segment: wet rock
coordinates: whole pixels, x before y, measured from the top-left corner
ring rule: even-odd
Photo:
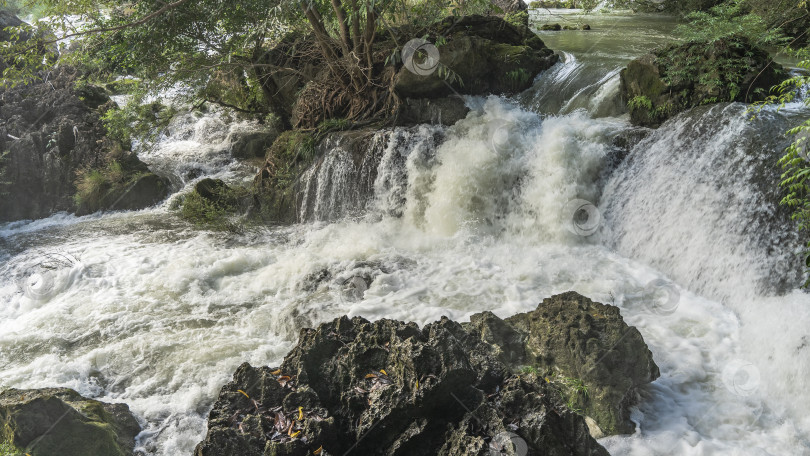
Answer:
[[[409,98],[404,100],[401,106],[401,110],[397,120],[397,125],[436,124],[450,126],[467,116],[470,111],[461,97],[446,97],[435,99],[413,99]]]
[[[557,375],[544,370],[569,373],[583,379],[588,390],[583,410],[599,418],[604,429],[615,432],[603,415],[623,417],[624,409],[616,410],[614,400],[626,407],[633,403],[633,388],[652,380],[658,373],[638,332],[624,324],[615,307],[594,303],[572,292],[545,300],[537,310],[503,320],[488,312],[476,315],[464,326],[445,318],[420,328],[415,324],[383,319],[372,323],[360,317],[344,317],[301,332],[299,341],[278,368],[239,366],[231,382],[224,386],[209,416],[208,434],[196,449],[195,456],[342,454],[348,451],[371,455],[460,455],[523,454],[536,455],[608,455],[592,437],[586,418],[567,407],[578,402]]]
[[[21,452],[36,456],[88,456],[124,456],[132,454],[135,444],[134,438],[140,431],[140,426],[125,404],[109,404],[85,398],[67,387],[33,390],[7,390],[0,394],[0,441],[10,444]]]
[[[230,152],[233,157],[241,159],[259,158],[263,158],[269,148],[280,134],[272,128],[268,131],[263,131],[243,132],[232,134],[228,138],[231,144]]]
[[[69,67],[61,67],[30,84],[6,90],[0,94],[0,151],[9,151],[0,159],[0,221],[43,218],[59,211],[75,212],[82,214],[103,210],[123,208],[112,204],[124,201],[125,208],[142,209],[167,196],[167,183],[151,174],[146,166],[131,152],[121,150],[121,145],[106,136],[106,130],[100,118],[102,108],[109,107],[106,96],[100,89],[87,86],[76,89],[75,82],[80,76],[77,70]],[[88,176],[95,170],[83,198],[76,198],[80,174]]]
[[[436,29],[437,34],[446,38],[447,43],[438,48],[438,63],[454,71],[459,80],[447,80],[436,70],[423,75],[414,73],[404,66],[396,76],[395,90],[401,97],[418,98],[437,98],[457,94],[508,94],[517,93],[529,87],[535,76],[557,62],[558,56],[545,46],[542,40],[525,27],[517,27],[500,18],[491,16],[467,16],[459,19],[450,18],[442,22]]]
[[[591,30],[591,29],[590,25],[586,24],[584,24],[581,26],[581,30]]]
[[[543,31],[558,31],[562,30],[562,26],[557,23],[553,23],[555,24],[544,24],[540,26],[540,30]]]
[[[746,37],[729,37],[709,43],[695,41],[666,47],[632,61],[621,73],[621,89],[623,98],[627,101],[632,124],[637,125],[655,127],[679,113],[697,106],[720,102],[750,102],[761,101],[769,94],[769,89],[789,76],[780,65],[773,63],[768,53],[752,44]]]
[[[587,395],[581,395],[574,398],[577,407],[594,420],[604,434],[632,433],[635,425],[629,420],[630,408],[637,403],[637,390],[660,376],[659,370],[639,331],[623,322],[617,307],[594,302],[574,292],[569,292],[546,299],[532,312],[516,315],[505,320],[508,325],[524,335],[525,365],[559,378],[570,387],[580,386],[587,390]],[[508,343],[506,338],[495,343],[509,351],[514,342]]]

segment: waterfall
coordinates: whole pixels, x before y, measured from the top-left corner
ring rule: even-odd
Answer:
[[[755,121],[741,104],[727,104],[693,110],[668,122],[636,146],[608,183],[600,207],[605,218],[605,242],[620,253],[651,264],[699,293],[720,299],[738,299],[755,294],[783,293],[799,286],[802,270],[798,254],[802,247],[787,211],[778,206],[782,191],[778,186],[780,172],[777,163],[789,141],[784,132],[789,128],[788,120],[771,112],[763,112]]]

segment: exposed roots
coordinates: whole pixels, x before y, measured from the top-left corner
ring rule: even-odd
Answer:
[[[329,80],[323,81],[313,81],[308,83],[300,95],[293,110],[293,128],[316,128],[323,120],[341,118],[357,122],[371,120],[383,120],[393,117],[399,109],[400,101],[393,89],[395,72],[389,70],[383,72],[379,82],[370,83],[360,91],[350,89],[350,85],[340,81]]]

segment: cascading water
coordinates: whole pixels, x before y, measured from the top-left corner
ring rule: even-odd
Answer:
[[[568,93],[567,99],[530,109],[498,97],[468,99],[472,113],[453,127],[423,126],[337,135],[320,148],[317,165],[300,180],[300,224],[287,227],[253,227],[237,234],[200,231],[168,213],[169,207],[78,218],[61,214],[37,222],[16,222],[0,228],[0,387],[67,386],[102,400],[127,402],[145,426],[137,445],[146,454],[189,455],[204,434],[205,416],[218,392],[239,363],[277,364],[297,338],[298,330],[344,314],[428,323],[444,315],[461,321],[487,309],[503,317],[532,309],[546,296],[570,290],[619,307],[626,321],[640,329],[663,375],[647,389],[633,417],[639,424],[637,434],[600,440],[613,454],[654,455],[810,454],[810,422],[802,410],[810,398],[803,387],[808,374],[806,332],[810,297],[793,289],[798,277],[792,256],[799,244],[776,207],[774,164],[785,142],[786,115],[768,112],[749,122],[741,105],[721,105],[684,113],[625,151],[620,140],[639,133],[624,118],[605,113],[576,93],[608,94],[622,56],[578,82],[561,77],[557,67],[538,78],[535,93]],[[214,116],[184,116],[142,159],[176,179],[178,188],[205,174],[236,180],[250,178],[227,153],[229,126]],[[579,199],[596,203],[600,215],[598,227],[578,218]],[[41,266],[55,255],[61,259],[52,270]]]

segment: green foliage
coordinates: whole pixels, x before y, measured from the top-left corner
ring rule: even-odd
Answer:
[[[780,185],[785,189],[785,194],[780,204],[789,208],[792,212],[792,218],[797,224],[797,229],[806,234],[810,229],[810,183],[807,179],[810,175],[810,148],[808,142],[810,135],[810,119],[788,131],[794,138],[793,142],[786,150],[784,156],[777,162],[783,169]],[[806,71],[796,74],[772,89],[774,94],[761,104],[760,108],[767,104],[775,104],[781,107],[788,103],[796,100],[802,88],[810,85],[810,48],[790,51],[799,59],[798,67]],[[808,277],[803,286],[810,287],[810,240],[808,240],[804,254]],[[805,104],[810,105],[810,98],[804,98]]]
[[[131,150],[133,137],[148,143],[155,140],[161,131],[166,128],[177,112],[176,108],[166,106],[158,102],[141,104],[142,96],[135,96],[123,107],[109,109],[100,117],[107,131],[108,137],[118,141],[123,145],[124,149]]]
[[[534,366],[521,366],[519,369],[519,373],[526,375],[537,375],[538,373],[538,369]]]
[[[223,231],[240,232],[243,228],[242,221],[239,217],[244,208],[243,203],[249,195],[249,190],[242,187],[225,186],[215,192],[214,198],[206,198],[200,195],[197,191],[193,191],[183,197],[180,213],[181,217],[199,227]]]
[[[575,9],[582,8],[580,9],[590,10],[594,8],[599,4],[599,0],[574,0],[552,1],[535,0],[529,3],[529,8],[532,9],[548,8],[561,9]]]
[[[119,159],[113,159],[104,166],[99,168],[85,169],[78,171],[75,183],[77,190],[73,197],[77,206],[87,208],[92,211],[99,210],[105,206],[105,200],[111,195],[116,195],[121,193],[133,182],[141,176],[141,172],[127,170]]]
[[[646,96],[642,95],[638,96],[632,98],[628,103],[628,109],[632,110],[645,108],[644,109],[652,110],[653,106],[652,101]]]
[[[565,402],[565,406],[572,411],[579,414],[583,414],[583,407],[587,404],[589,397],[588,386],[580,379],[563,376],[559,376],[554,380],[545,379],[555,386],[558,391]]]
[[[512,25],[516,27],[522,27],[528,24],[529,17],[527,11],[512,11],[514,12],[509,12],[504,15],[504,20]]]
[[[677,26],[675,32],[687,41],[699,41],[709,43],[731,37],[744,37],[758,47],[783,43],[785,39],[779,30],[772,27],[758,15],[749,11],[746,7],[743,0],[726,0],[726,1],[705,11],[693,11],[685,16],[688,23]]]
[[[12,443],[8,442],[0,442],[0,456],[23,456],[23,452],[15,447]]]

